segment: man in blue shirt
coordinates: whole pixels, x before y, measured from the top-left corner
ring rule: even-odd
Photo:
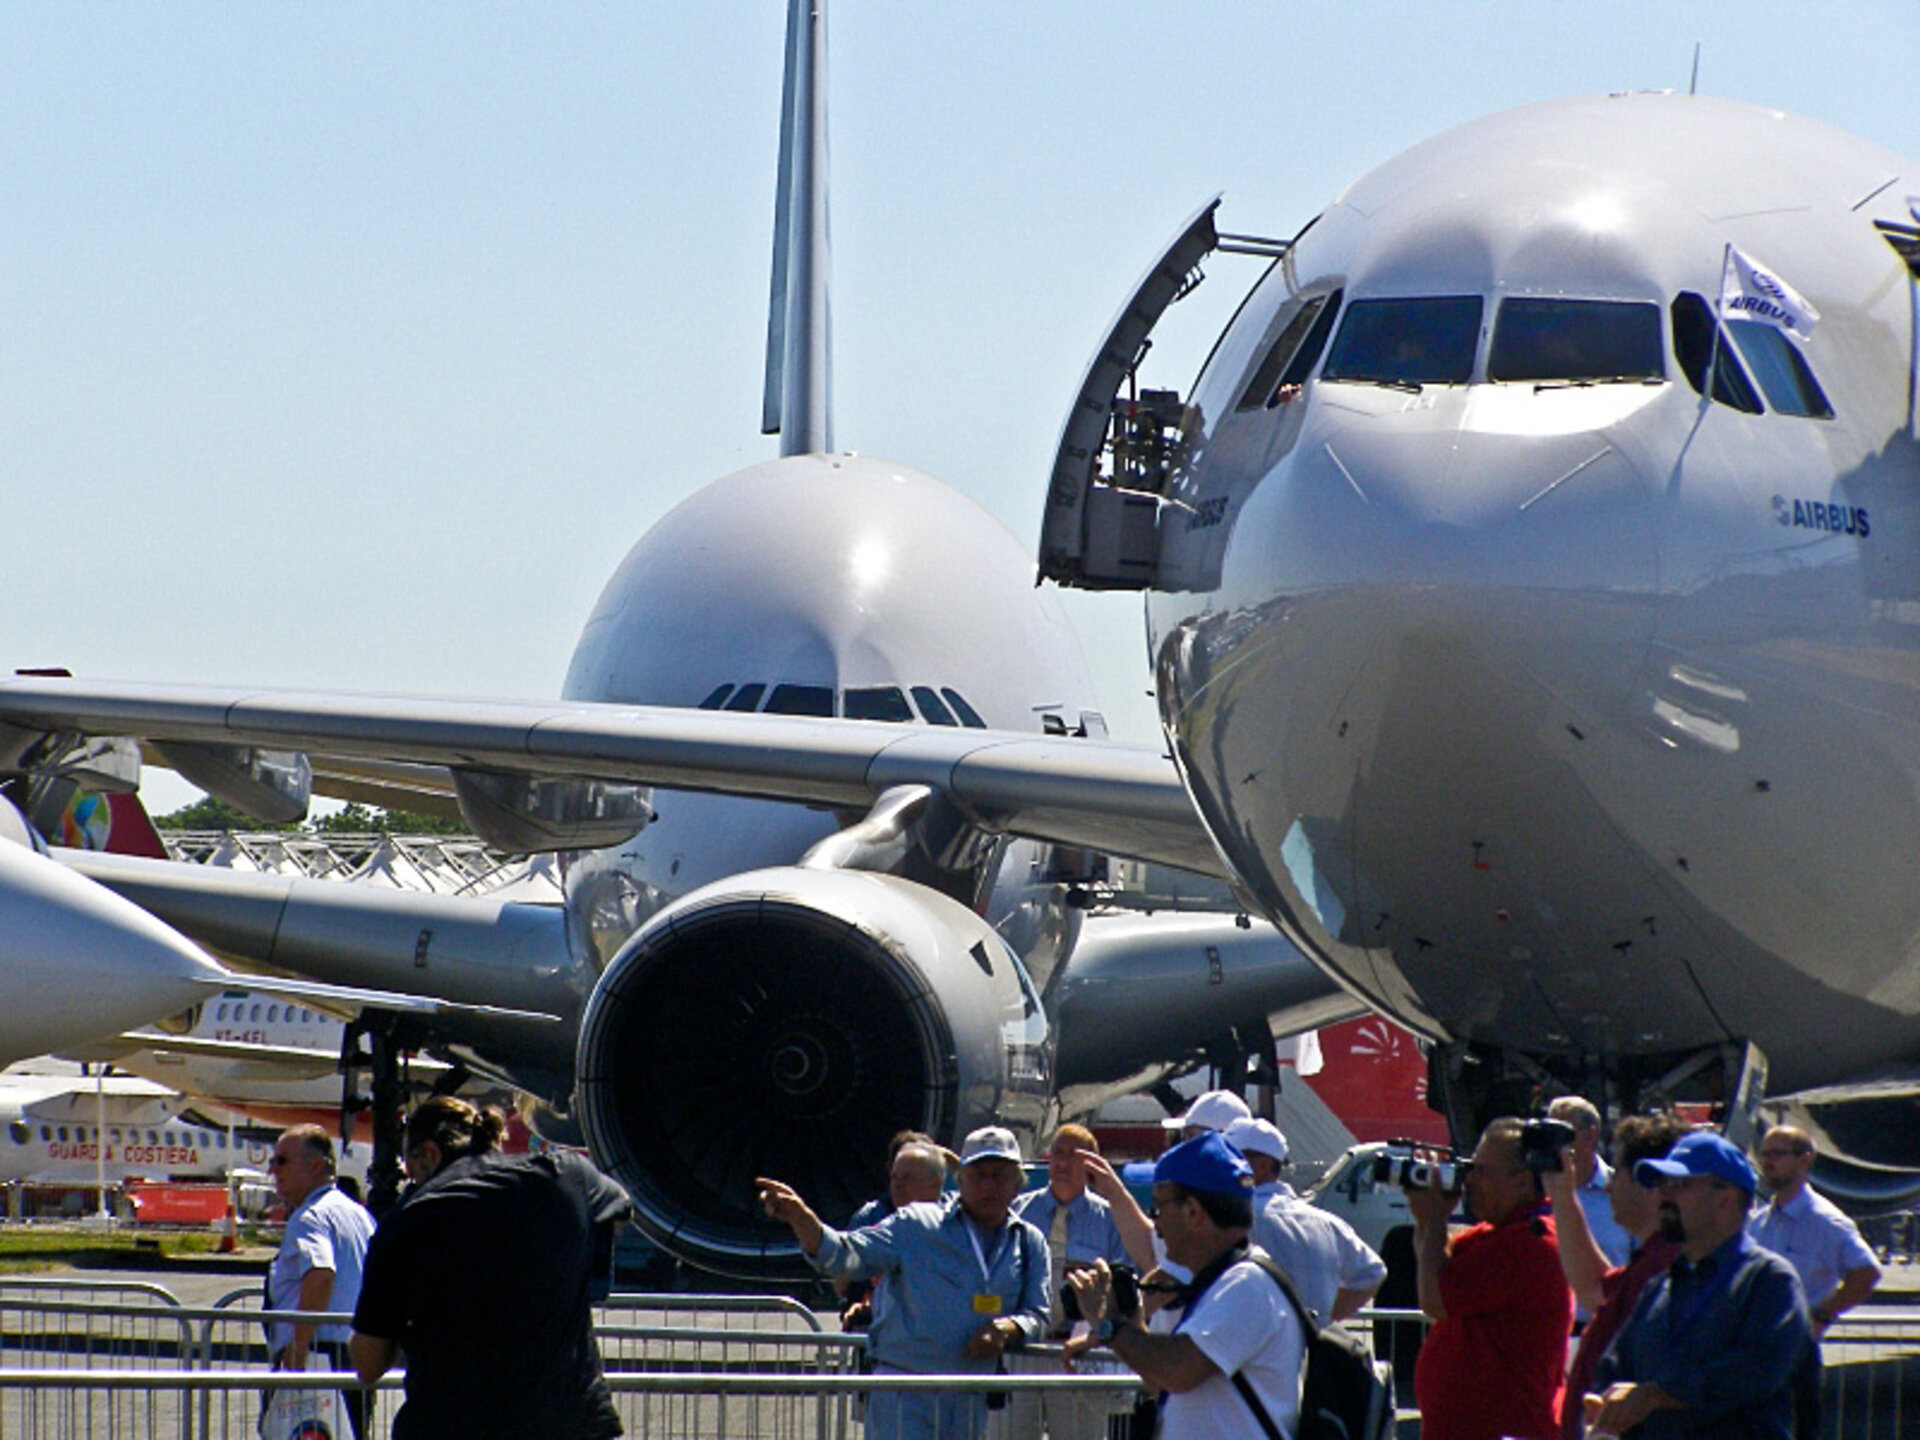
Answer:
[[[1797,1126],[1779,1125],[1766,1132],[1760,1147],[1760,1174],[1770,1201],[1750,1213],[1746,1229],[1755,1242],[1786,1259],[1801,1279],[1817,1342],[1797,1381],[1798,1431],[1804,1437],[1820,1433],[1820,1366],[1818,1343],[1838,1315],[1869,1298],[1880,1281],[1881,1269],[1850,1218],[1809,1186],[1816,1151],[1809,1133]]]
[[[835,1277],[887,1276],[887,1302],[875,1316],[871,1336],[877,1374],[994,1373],[1004,1351],[1041,1338],[1047,1327],[1049,1263],[1046,1238],[1010,1211],[1023,1180],[1018,1144],[1008,1130],[990,1126],[969,1134],[962,1149],[958,1200],[904,1205],[877,1225],[844,1232],[825,1226],[792,1188],[775,1179],[759,1178],[760,1202],[770,1216],[788,1225],[804,1253],[819,1272]],[[930,1394],[876,1391],[868,1403],[866,1433],[876,1440],[978,1440],[986,1433],[986,1398],[978,1393]]]
[[[907,1203],[939,1201],[945,1189],[949,1154],[921,1132],[904,1131],[895,1136],[889,1151],[889,1193],[870,1201],[855,1211],[846,1228],[853,1230],[876,1224]],[[837,1281],[835,1287],[842,1295],[841,1323],[844,1331],[867,1330],[882,1302],[879,1287],[869,1280]]]
[[[353,1312],[359,1298],[364,1260],[375,1225],[370,1212],[341,1192],[334,1183],[335,1164],[331,1139],[319,1125],[306,1124],[287,1129],[278,1137],[269,1164],[275,1189],[288,1211],[282,1241],[268,1274],[269,1307],[276,1311]],[[331,1369],[348,1369],[347,1350],[351,1327],[275,1321],[268,1329],[272,1369],[297,1371],[308,1368],[309,1350],[317,1350]],[[366,1391],[344,1391],[347,1411],[355,1437],[364,1434],[367,1404]]]
[[[1649,1284],[1628,1324],[1598,1363],[1593,1393],[1587,1397],[1589,1435],[1631,1435],[1634,1440],[1790,1440],[1794,1433],[1793,1375],[1811,1343],[1811,1329],[1800,1281],[1789,1264],[1750,1240],[1744,1224],[1758,1179],[1744,1153],[1717,1134],[1697,1133],[1680,1140],[1664,1159],[1641,1160],[1633,1171],[1640,1184],[1658,1187],[1661,1234],[1681,1246],[1682,1254],[1666,1275]]]
[[[1608,1189],[1612,1171],[1600,1154],[1601,1122],[1597,1108],[1583,1097],[1570,1095],[1557,1097],[1549,1104],[1546,1115],[1573,1127],[1573,1159],[1576,1193],[1590,1236],[1611,1265],[1625,1265],[1633,1252],[1634,1237],[1614,1219]],[[1584,1308],[1576,1308],[1576,1320],[1583,1325],[1589,1317]]]
[[[1048,1186],[1022,1195],[1014,1204],[1014,1212],[1046,1236],[1051,1265],[1049,1285],[1049,1339],[1065,1341],[1078,1328],[1065,1317],[1061,1293],[1068,1274],[1104,1259],[1111,1265],[1138,1264],[1139,1257],[1130,1256],[1108,1201],[1088,1190],[1088,1156],[1099,1156],[1098,1141],[1086,1127],[1071,1123],[1060,1126],[1047,1150]],[[1024,1439],[1045,1433],[1053,1440],[1102,1440],[1107,1431],[1108,1397],[1095,1392],[1066,1392],[1043,1396],[1032,1391],[1013,1394],[996,1427],[996,1434]],[[1059,1361],[1023,1356],[1010,1359],[1007,1368],[1013,1374],[1060,1373]],[[1153,1258],[1150,1247],[1145,1255],[1150,1270]]]

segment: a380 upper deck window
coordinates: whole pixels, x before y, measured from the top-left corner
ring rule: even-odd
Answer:
[[[846,718],[902,723],[911,722],[914,718],[913,712],[900,688],[893,686],[848,688],[843,694],[843,713]]]
[[[1464,384],[1470,379],[1478,342],[1483,302],[1480,296],[1445,296],[1352,301],[1347,307],[1323,374],[1326,380],[1409,386],[1428,384]]]
[[[766,713],[826,717],[834,715],[834,692],[831,687],[789,683],[783,683],[775,686],[765,705]]]
[[[1664,378],[1660,308],[1654,303],[1515,296],[1503,299],[1498,310],[1488,361],[1487,378],[1491,381],[1590,383],[1653,381]]]

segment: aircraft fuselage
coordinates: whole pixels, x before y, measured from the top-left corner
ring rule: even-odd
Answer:
[[[1874,220],[1913,222],[1920,166],[1836,131],[1766,110],[1687,97],[1635,96],[1552,103],[1490,118],[1421,145],[1349,188],[1262,280],[1216,349],[1191,398],[1186,464],[1163,510],[1149,621],[1164,720],[1197,803],[1226,858],[1284,928],[1370,1000],[1431,1036],[1601,1063],[1751,1039],[1774,1058],[1773,1088],[1792,1089],[1920,1059],[1920,885],[1915,884],[1920,797],[1920,449],[1914,429],[1915,283]],[[1756,259],[1818,307],[1810,338],[1785,337],[1815,377],[1812,393],[1769,335],[1713,327],[1734,251]],[[1316,297],[1338,311],[1301,383],[1288,384],[1275,352],[1300,339]],[[1758,406],[1707,401],[1688,377],[1733,360]],[[1369,339],[1355,302],[1382,302]]]

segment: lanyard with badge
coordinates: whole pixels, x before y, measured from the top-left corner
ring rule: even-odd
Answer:
[[[984,1287],[972,1297],[973,1314],[984,1316],[999,1316],[1003,1310],[1003,1298],[993,1290],[992,1268],[988,1254],[982,1247],[979,1236],[971,1219],[965,1219],[963,1224],[981,1272]],[[1013,1228],[1010,1224],[1003,1227],[1003,1241],[995,1245],[992,1258],[997,1260],[1002,1243],[1017,1243],[1017,1237],[1013,1235]]]

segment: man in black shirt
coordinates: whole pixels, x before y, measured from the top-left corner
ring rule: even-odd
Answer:
[[[452,1097],[436,1097],[416,1109],[407,1126],[406,1165],[414,1186],[382,1220],[369,1247],[350,1349],[360,1379],[371,1383],[406,1352],[406,1399],[391,1428],[395,1440],[474,1440],[478,1437],[550,1437],[554,1440],[599,1440],[622,1433],[592,1337],[589,1286],[598,1228],[627,1218],[632,1208],[625,1192],[583,1158],[568,1153],[506,1158],[496,1148],[503,1122]]]

